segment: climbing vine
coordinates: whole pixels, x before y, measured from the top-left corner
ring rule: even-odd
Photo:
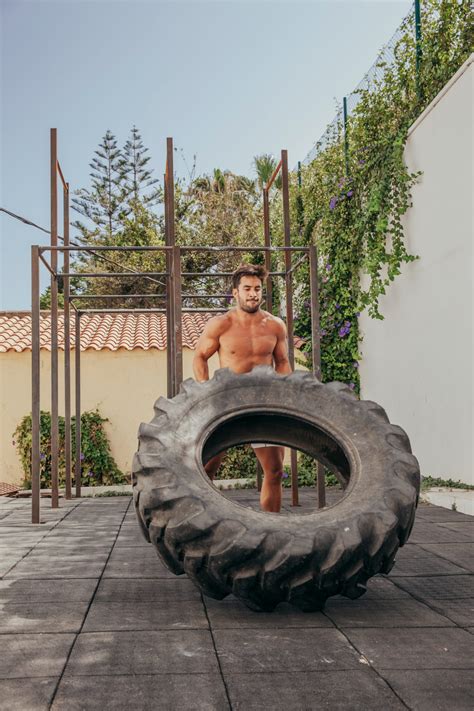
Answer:
[[[323,380],[342,380],[359,392],[359,340],[358,318],[365,308],[371,318],[382,319],[381,298],[405,265],[419,258],[409,252],[404,238],[403,217],[411,205],[411,191],[422,172],[409,172],[404,160],[404,151],[409,127],[471,53],[473,35],[470,3],[441,0],[426,0],[422,5],[422,46],[421,69],[417,80],[414,18],[412,14],[403,22],[393,47],[393,62],[379,60],[371,87],[358,90],[358,102],[348,120],[347,129],[348,149],[346,153],[341,121],[333,124],[332,135],[327,135],[314,160],[302,169],[301,188],[295,174],[291,185],[293,244],[316,244],[319,253],[321,353]],[[297,317],[294,331],[307,340],[305,350],[311,359],[308,269],[300,269],[295,294]],[[273,211],[273,233],[281,236],[281,210],[276,202]]]
[[[96,411],[81,413],[81,438],[82,442],[81,463],[82,483],[87,486],[97,486],[107,484],[129,483],[128,477],[119,470],[115,461],[110,452],[110,446],[103,425],[107,420]],[[24,488],[31,488],[31,445],[32,441],[31,424],[31,413],[24,416],[14,432],[12,445],[16,447],[22,466],[24,474]],[[42,488],[48,488],[51,484],[51,413],[41,410],[40,417],[40,479]],[[64,417],[58,417],[59,435],[59,450],[58,463],[59,483],[62,487],[65,482],[65,422]],[[75,430],[75,418],[71,417],[71,440],[74,444]],[[73,444],[73,470],[75,461],[75,453]]]

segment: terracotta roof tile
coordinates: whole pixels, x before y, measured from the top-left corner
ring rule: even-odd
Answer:
[[[141,314],[82,314],[81,319],[81,350],[99,350],[106,349],[114,351],[122,348],[128,350],[141,349],[146,350],[153,349],[166,350],[166,315],[158,313]],[[0,312],[0,352],[31,350],[31,312]],[[212,313],[185,313],[182,320],[183,332],[183,346],[194,349],[205,324],[213,315]],[[51,350],[50,332],[51,322],[50,312],[42,312],[40,319],[40,342],[42,350]],[[64,349],[64,318],[61,312],[58,319],[58,341],[60,349]],[[74,318],[71,318],[71,346],[75,345],[75,329]],[[295,347],[300,348],[304,341],[296,336]]]

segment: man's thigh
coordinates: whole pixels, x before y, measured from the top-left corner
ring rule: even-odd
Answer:
[[[254,450],[256,456],[262,467],[265,472],[281,472],[283,469],[284,451],[284,447],[278,446],[267,446],[265,447],[259,447]]]

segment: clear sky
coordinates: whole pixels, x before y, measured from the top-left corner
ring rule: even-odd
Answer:
[[[49,127],[58,128],[59,159],[72,190],[89,185],[89,163],[103,135],[109,128],[123,145],[133,124],[137,126],[149,151],[156,178],[164,173],[165,137],[171,136],[190,164],[197,153],[197,173],[210,172],[216,167],[252,176],[252,157],[263,152],[278,155],[282,148],[288,148],[290,167],[302,160],[336,114],[336,103],[353,90],[411,8],[412,0],[234,0],[177,0],[166,2],[159,0],[1,0],[1,206],[49,228]],[[48,236],[0,213],[1,285],[0,310],[30,309],[30,244],[47,244]],[[180,152],[175,157],[177,173],[187,174]],[[49,280],[43,272],[42,288]]]

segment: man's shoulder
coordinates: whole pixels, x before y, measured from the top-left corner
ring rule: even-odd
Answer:
[[[280,318],[266,311],[262,310],[262,313],[268,325],[275,329],[277,331],[285,330],[285,326],[284,321]]]
[[[219,335],[229,328],[231,321],[230,312],[225,312],[227,313],[218,314],[212,317],[206,322],[205,327],[205,331],[210,334]]]

